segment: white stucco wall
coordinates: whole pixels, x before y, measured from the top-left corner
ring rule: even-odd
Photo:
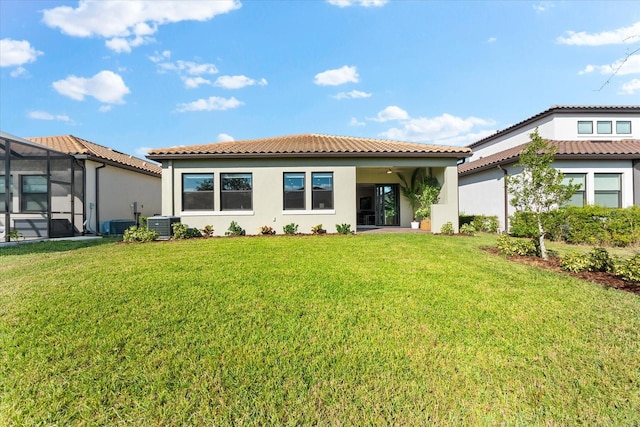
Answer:
[[[161,178],[148,175],[109,165],[99,169],[99,195],[100,199],[98,204],[96,198],[96,170],[103,164],[87,160],[86,166],[85,209],[91,231],[100,231],[96,222],[96,205],[99,209],[99,220],[101,224],[110,220],[123,219],[134,219],[132,204],[137,201],[137,207],[142,216],[152,216],[161,213]]]

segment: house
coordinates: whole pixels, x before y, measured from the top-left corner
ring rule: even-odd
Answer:
[[[442,186],[438,205],[433,205],[432,226],[435,231],[450,220],[457,227],[458,220],[457,161],[472,154],[468,148],[429,145],[376,139],[308,134],[150,150],[146,157],[162,163],[162,215],[176,216],[191,227],[213,226],[218,235],[223,234],[234,220],[249,234],[258,234],[261,226],[269,226],[281,233],[283,225],[298,223],[300,232],[309,232],[313,226],[321,223],[328,232],[336,232],[335,224],[350,224],[353,230],[357,227],[409,227],[413,218],[407,200],[401,196],[399,174],[409,175],[417,168],[425,168],[425,172],[437,178]]]
[[[558,149],[553,166],[565,174],[565,180],[572,179],[574,184],[578,183],[583,185],[573,197],[569,204],[581,206],[591,204],[614,207],[627,207],[640,204],[640,106],[554,106],[542,112],[470,145],[474,154],[458,167],[459,183],[460,211],[466,214],[494,215],[498,217],[501,229],[508,229],[508,218],[515,211],[509,202],[511,197],[507,192],[505,176],[520,172],[514,165],[518,162],[520,152],[530,140],[529,135],[537,129],[540,136]]]
[[[71,135],[44,137],[20,138],[1,132],[0,137],[0,161],[2,165],[0,172],[0,198],[5,200],[0,206],[4,214],[3,227],[10,230],[16,229],[26,238],[63,237],[105,231],[113,224],[117,229],[115,234],[120,234],[125,225],[135,224],[138,216],[151,216],[159,213],[161,208],[161,168],[154,163],[131,156]]]

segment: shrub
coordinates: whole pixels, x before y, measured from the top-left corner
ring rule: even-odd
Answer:
[[[158,239],[159,235],[156,231],[138,227],[134,226],[131,226],[124,232],[123,237],[123,241],[128,243],[132,243],[136,242],[141,243],[149,242]]]
[[[589,259],[585,254],[571,253],[562,258],[560,264],[562,269],[571,272],[575,273],[587,271],[589,268]]]
[[[148,224],[147,217],[145,216],[139,216],[139,227],[142,228],[147,228],[147,222]]]
[[[501,254],[508,256],[518,255],[525,256],[537,256],[538,251],[534,242],[530,239],[525,239],[513,238],[507,235],[500,235],[497,240],[497,246]]]
[[[289,223],[291,224],[288,224],[283,227],[283,232],[287,235],[294,235],[298,233],[298,225],[294,223]]]
[[[472,225],[476,231],[491,233],[497,233],[499,225],[498,217],[494,216],[476,215],[471,222],[470,225]]]
[[[450,234],[448,235],[454,234],[454,230],[452,222],[451,223],[450,221],[444,224],[443,224],[440,230],[440,233],[445,234]]]
[[[336,229],[339,234],[344,234],[344,235],[353,233],[351,230],[351,225],[349,224],[336,224]]]
[[[172,224],[173,234],[172,239],[187,239],[197,237],[202,237],[201,231],[196,228],[189,228],[188,225],[179,222]]]
[[[245,234],[245,230],[241,227],[238,225],[236,221],[232,221],[229,226],[228,231],[225,232],[225,236],[244,236]]]
[[[462,234],[475,235],[476,231],[475,227],[471,224],[463,224],[460,228],[460,233]]]
[[[15,241],[19,240],[22,236],[22,235],[19,230],[14,229],[14,230],[9,231],[7,235],[9,239],[9,241]]]
[[[213,226],[209,225],[207,225],[202,229],[200,230],[201,232],[202,237],[207,238],[208,238],[212,237],[214,233],[214,229]]]
[[[605,248],[599,247],[595,247],[590,251],[588,255],[589,265],[589,271],[606,272],[610,272],[614,270],[614,264],[608,252]]]
[[[633,282],[640,283],[640,254],[637,254],[626,260],[623,260],[616,262],[615,267],[614,274],[624,280],[629,282]]]
[[[312,234],[325,234],[326,232],[327,231],[322,228],[322,224],[318,224],[314,226],[311,229]]]
[[[272,235],[276,234],[276,231],[270,226],[265,225],[265,226],[260,227],[260,229],[259,230],[262,235]]]

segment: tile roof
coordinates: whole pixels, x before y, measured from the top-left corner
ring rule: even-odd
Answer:
[[[153,159],[188,157],[206,157],[210,158],[241,157],[245,158],[256,157],[327,157],[342,156],[365,157],[446,157],[464,158],[471,155],[471,149],[464,147],[455,147],[404,142],[378,139],[312,134],[295,135],[258,139],[156,149],[149,150],[147,157]]]
[[[546,140],[552,145],[557,147],[556,158],[559,159],[640,159],[640,139],[625,139],[627,140],[604,141],[600,140],[594,141],[577,141],[573,140],[569,141],[562,141]],[[514,163],[518,161],[520,153],[527,144],[522,144],[476,160],[459,165],[458,170],[459,175],[466,175],[500,165]]]
[[[640,114],[640,105],[598,106],[580,106],[554,105],[546,110],[517,123],[477,141],[469,145],[470,148],[474,148],[501,135],[503,135],[513,130],[525,125],[536,121],[541,118],[557,113],[611,113]]]
[[[61,135],[63,136],[31,137],[26,139],[51,148],[58,151],[76,156],[86,156],[89,158],[100,161],[105,161],[134,170],[138,170],[156,175],[161,175],[161,167],[153,163],[112,149],[83,139],[72,135]]]

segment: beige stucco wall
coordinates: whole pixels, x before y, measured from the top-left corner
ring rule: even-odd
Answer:
[[[182,222],[191,227],[201,228],[207,225],[213,225],[216,235],[224,235],[232,221],[236,221],[249,234],[258,234],[261,226],[271,226],[281,235],[284,224],[298,223],[300,233],[309,233],[311,228],[319,223],[330,233],[336,232],[335,225],[346,223],[355,231],[357,222],[357,202],[356,183],[391,184],[400,183],[397,173],[386,174],[387,167],[397,171],[410,171],[416,167],[430,167],[443,185],[440,203],[435,207],[434,220],[437,225],[451,220],[457,230],[458,218],[457,177],[456,159],[429,159],[358,159],[346,158],[324,159],[270,159],[234,160],[199,159],[172,160],[163,162],[162,191],[162,215],[180,217]],[[306,172],[306,206],[311,207],[311,172],[332,172],[334,176],[334,210],[283,211],[283,172]],[[220,173],[252,173],[253,191],[253,209],[249,211],[220,211]],[[214,173],[214,211],[182,211],[182,177],[183,173]],[[401,197],[401,227],[409,227],[412,216],[407,200]]]
[[[86,172],[85,205],[87,219],[90,219],[90,230],[97,230],[95,206],[99,207],[99,220],[101,224],[107,221],[118,219],[134,219],[132,204],[137,201],[137,207],[142,216],[152,216],[161,213],[161,178],[148,175],[109,165],[99,169],[99,203],[96,203],[96,169],[103,164],[92,161],[86,161]]]

